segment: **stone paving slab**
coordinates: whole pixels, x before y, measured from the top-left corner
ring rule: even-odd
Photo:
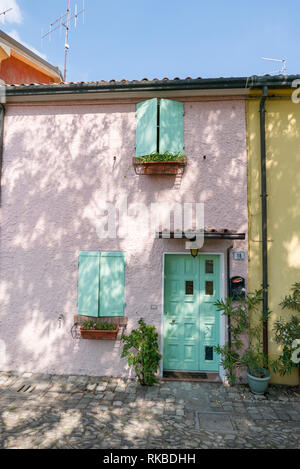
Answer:
[[[233,433],[235,430],[232,423],[229,415],[222,412],[196,412],[196,422],[195,427],[197,430],[200,429],[206,431],[213,431],[217,428],[219,433]]]
[[[21,374],[4,372],[0,374],[0,448],[90,448],[109,449],[120,448],[171,449],[182,448],[186,449],[203,448],[300,448],[300,389],[281,386],[271,386],[268,394],[263,398],[252,395],[246,386],[231,388],[218,383],[176,382],[161,382],[153,387],[141,387],[135,380],[104,377],[72,376],[55,376],[29,373]]]

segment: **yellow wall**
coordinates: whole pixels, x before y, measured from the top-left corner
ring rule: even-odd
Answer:
[[[290,312],[279,307],[279,303],[290,288],[293,283],[300,280],[300,104],[294,104],[290,97],[266,100],[266,145],[267,167],[268,219],[268,265],[269,287],[269,308],[272,312],[269,323],[269,352],[271,357],[276,357],[279,350],[277,345],[272,339],[272,328],[275,320],[280,316],[285,317],[290,316]],[[250,98],[247,104],[248,173],[249,234],[249,291],[261,288],[262,279],[261,246],[260,147],[259,99]],[[277,383],[298,384],[298,375],[296,369],[293,374],[282,377],[273,375],[272,381]]]

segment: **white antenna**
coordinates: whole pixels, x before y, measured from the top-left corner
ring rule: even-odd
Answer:
[[[282,67],[281,69],[274,72],[272,73],[279,73],[285,75],[286,73],[286,60],[284,59],[278,59],[268,58],[262,57],[263,60],[267,60],[271,61],[280,62],[282,63]]]
[[[72,20],[74,20],[75,28],[77,27],[77,20],[78,16],[82,14],[84,15],[85,9],[84,2],[83,4],[83,8],[79,11],[76,3],[75,8],[75,12],[72,16],[70,6],[70,0],[67,0],[67,10],[60,16],[53,21],[50,25],[50,29],[46,34],[42,35],[41,40],[48,36],[50,41],[51,37],[51,34],[58,29],[62,30],[61,29],[62,25],[64,27],[66,32],[65,39],[65,50],[64,73],[64,81],[66,81],[67,71],[67,55],[69,48],[69,32],[71,25]]]

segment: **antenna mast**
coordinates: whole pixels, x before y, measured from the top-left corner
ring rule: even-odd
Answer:
[[[268,58],[262,57],[263,60],[267,60],[271,61],[280,62],[282,63],[282,67],[281,69],[274,72],[272,73],[279,73],[285,75],[286,73],[286,59],[278,59]]]
[[[3,15],[7,15],[5,14],[12,10],[14,9],[12,8],[10,8],[4,11],[0,12],[0,16]]]
[[[74,19],[75,29],[77,25],[77,19],[79,15],[84,14],[85,10],[84,4],[84,0],[83,1],[83,8],[78,13],[77,3],[75,6],[75,12],[72,16],[70,5],[70,0],[67,0],[67,8],[65,12],[59,17],[54,20],[50,25],[50,30],[46,34],[42,35],[42,39],[48,36],[50,37],[52,33],[63,26],[65,29],[65,46],[64,69],[64,81],[66,81],[67,73],[67,58],[69,47],[69,33],[72,22]],[[84,23],[84,16],[83,21]]]

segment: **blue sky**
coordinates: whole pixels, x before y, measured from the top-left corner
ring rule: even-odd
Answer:
[[[67,81],[91,80],[130,79],[174,77],[184,78],[188,76],[194,77],[247,76],[255,74],[273,73],[280,68],[281,64],[264,61],[261,57],[285,58],[287,62],[287,70],[289,74],[300,73],[299,60],[299,25],[300,3],[275,0],[216,0],[212,1],[192,0],[118,0],[111,1],[94,0],[85,0],[86,11],[84,24],[79,20],[77,29],[71,29]],[[63,70],[64,50],[64,33],[53,32],[50,43],[47,38],[41,45],[41,30],[47,31],[50,23],[66,9],[67,0],[0,0],[0,11],[9,7],[14,7],[5,17],[1,16],[0,28],[26,45],[41,53],[49,62]],[[76,2],[82,8],[82,0],[71,0],[71,7],[73,11]]]

